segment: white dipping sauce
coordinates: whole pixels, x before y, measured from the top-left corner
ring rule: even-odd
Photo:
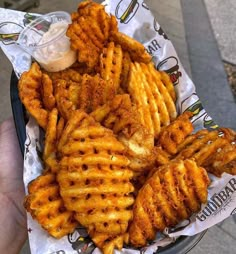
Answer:
[[[64,22],[57,23],[51,24],[49,29],[43,36],[39,43],[37,48],[34,52],[33,55],[37,62],[46,70],[50,72],[55,72],[63,70],[67,68],[73,64],[77,58],[77,53],[70,48],[70,43],[69,39],[63,31],[67,31],[68,23]],[[60,36],[58,35],[63,34]]]

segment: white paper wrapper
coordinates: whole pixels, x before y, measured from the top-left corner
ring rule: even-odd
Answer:
[[[173,46],[171,42],[142,0],[133,1],[134,5],[130,12],[126,12],[127,8],[131,2],[127,0],[107,0],[104,2],[107,12],[114,14],[118,20],[120,31],[124,32],[144,44],[148,52],[153,55],[153,60],[157,68],[166,71],[170,76],[175,86],[178,98],[177,103],[178,113],[181,113],[188,109],[194,113],[193,122],[196,130],[204,128],[212,129],[217,127],[217,126],[203,108],[201,103],[196,93],[194,85],[187,75],[180,62]],[[209,188],[208,203],[202,206],[201,211],[187,220],[178,225],[175,229],[166,229],[165,235],[160,235],[150,246],[137,250],[128,247],[122,249],[122,253],[152,253],[156,251],[159,246],[165,246],[176,240],[176,236],[185,235],[192,236],[220,222],[232,214],[236,213],[236,177],[228,174],[223,174],[221,179],[211,176],[212,182]],[[57,240],[51,237],[28,215],[28,225],[30,246],[32,254],[40,254],[91,253],[101,253],[93,244],[88,237],[86,232],[81,228],[76,229],[74,233]],[[18,77],[29,68],[31,61],[30,56],[19,48],[15,43],[21,29],[34,18],[38,15],[8,10],[0,8],[0,45],[4,52],[11,62]],[[41,173],[42,165],[39,156],[41,149],[39,128],[35,121],[31,118],[26,128],[27,138],[25,146],[24,171],[24,182],[26,187],[28,182],[35,178]]]

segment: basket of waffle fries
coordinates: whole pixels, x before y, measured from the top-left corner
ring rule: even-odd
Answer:
[[[19,97],[30,117],[26,127],[27,137],[25,145],[25,175],[26,193],[24,205],[28,213],[29,238],[32,253],[100,253],[111,254],[117,251],[131,253],[144,252],[148,253],[159,252],[159,246],[169,245],[182,235],[193,236],[203,231],[234,213],[236,204],[233,200],[236,189],[236,132],[231,129],[217,126],[204,110],[196,94],[194,86],[179,62],[179,70],[174,79],[166,60],[171,57],[177,59],[173,46],[166,36],[156,35],[157,22],[153,27],[141,26],[145,22],[153,23],[154,18],[146,6],[137,1],[135,6],[129,6],[123,15],[120,15],[120,1],[107,1],[103,5],[87,0],[79,4],[77,10],[71,14],[71,21],[65,31],[75,58],[69,67],[59,71],[49,70],[36,61],[32,62],[29,69],[20,75],[18,85]],[[228,205],[223,214],[219,212]],[[154,44],[159,46],[153,50]],[[144,40],[140,35],[146,35]]]

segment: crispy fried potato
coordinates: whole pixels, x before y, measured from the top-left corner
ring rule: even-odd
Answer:
[[[134,217],[129,229],[131,245],[139,247],[145,246],[148,240],[154,240],[157,231],[163,231],[165,227],[169,227],[174,226],[183,220],[189,217],[200,209],[201,203],[205,203],[207,200],[207,188],[210,182],[207,174],[204,168],[198,167],[196,163],[192,160],[178,160],[165,165],[155,172],[146,182],[139,192],[134,205]]]
[[[51,111],[55,106],[55,99],[53,91],[53,85],[52,81],[48,75],[43,73],[42,76],[41,92],[41,96],[42,98],[43,104],[46,110]]]
[[[22,74],[18,83],[19,97],[29,113],[34,117],[40,126],[44,129],[46,129],[48,118],[48,111],[44,108],[42,99],[41,95],[41,91],[42,73],[38,64],[36,62],[31,65],[31,66],[30,70]]]
[[[193,130],[193,126],[190,120],[190,118],[194,115],[189,111],[187,111],[182,114],[174,121],[169,125],[163,128],[159,136],[158,140],[158,144],[164,148],[164,150],[173,155],[177,153],[177,146],[182,143],[185,139]]]
[[[118,31],[112,31],[110,40],[114,41],[117,44],[121,45],[121,46],[124,51],[128,51],[132,60],[135,61],[139,62],[148,63],[151,61],[151,55],[148,54],[145,48],[141,43],[125,34]]]
[[[167,89],[171,97],[174,102],[176,101],[176,95],[175,91],[174,86],[169,76],[166,72],[162,71],[160,71],[161,79],[163,83]]]
[[[105,11],[104,6],[90,1],[86,1],[85,3],[79,4],[77,12],[79,14],[73,13],[72,16],[72,24],[70,24],[67,31],[67,35],[71,41],[71,46],[73,50],[78,50],[78,61],[86,64],[90,68],[96,67],[99,59],[100,54],[103,48],[107,41],[112,30],[117,32],[117,24],[116,20],[113,16],[109,16]]]
[[[171,97],[166,87],[162,83],[158,71],[154,70],[152,64],[147,65],[135,62],[137,63],[131,63],[131,67],[129,77],[128,86],[128,90],[131,95],[132,100],[136,105],[141,117],[141,123],[147,127],[151,133],[157,138],[161,130],[161,127],[169,125],[171,121],[175,119],[177,115],[176,108],[174,102]]]
[[[106,249],[106,243],[113,241],[119,237],[123,237],[127,230],[128,224],[132,217],[132,211],[130,208],[134,201],[133,197],[129,194],[133,192],[133,187],[129,180],[132,178],[132,171],[128,169],[129,161],[123,154],[125,149],[123,145],[117,141],[112,132],[95,122],[95,120],[87,115],[82,111],[75,111],[73,115],[69,120],[62,134],[58,148],[62,156],[60,163],[61,169],[58,173],[57,177],[60,187],[60,192],[67,209],[75,212],[75,218],[79,223],[87,228],[91,238],[98,242],[101,249]],[[97,239],[98,234],[105,237],[101,243]],[[123,244],[112,246],[114,247],[121,248]]]
[[[215,153],[214,154],[205,167],[206,167],[207,171],[219,177],[221,176],[221,174],[225,172],[229,174],[236,175],[236,145],[234,144],[229,143],[220,149]]]
[[[75,68],[69,68],[62,71],[56,72],[45,72],[51,79],[54,82],[59,79],[65,80],[68,81],[81,82],[82,77],[80,73],[77,70],[77,65],[74,65]]]
[[[116,90],[117,91],[120,85],[120,78],[122,70],[122,67],[123,53],[121,48],[120,45],[115,45],[114,42],[110,42],[107,46],[103,48],[102,54],[100,56],[100,71],[101,77],[105,80],[112,80]]]
[[[121,94],[123,95],[118,95],[109,103],[108,103],[94,111],[90,114],[95,120],[99,122],[105,127],[111,129],[113,133],[117,135],[117,139],[127,148],[126,153],[127,156],[131,162],[130,164],[130,168],[135,171],[139,171],[147,170],[154,161],[153,153],[154,143],[154,137],[139,121],[140,118],[136,108],[132,105],[129,94]]]
[[[114,84],[112,80],[108,80],[106,81],[100,78],[99,75],[93,76],[93,77],[89,75],[86,74],[82,76],[81,91],[79,97],[79,104],[78,108],[84,110],[88,113],[89,113],[98,108],[98,107],[103,105],[108,101],[113,99],[116,93],[116,89]]]
[[[74,231],[78,223],[74,220],[73,216],[73,212],[67,211],[65,207],[62,199],[59,193],[59,187],[57,183],[55,174],[51,173],[46,173],[45,175],[41,175],[31,182],[30,182],[28,186],[28,190],[29,194],[25,197],[24,204],[26,210],[30,213],[33,218],[37,220],[40,225],[52,236],[56,238],[60,238]]]
[[[77,109],[78,105],[78,97],[80,90],[80,83],[77,83],[72,81],[68,81],[60,79],[55,80],[55,96],[58,110],[60,114],[65,120],[69,119],[72,112]]]
[[[129,74],[131,63],[131,61],[129,53],[126,51],[124,51],[123,54],[122,65],[122,69],[120,77],[120,85],[121,89],[123,89],[126,94],[128,91],[128,82]]]

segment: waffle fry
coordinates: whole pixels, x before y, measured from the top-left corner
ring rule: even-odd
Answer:
[[[148,63],[151,61],[151,55],[148,54],[144,46],[136,40],[135,40],[127,35],[118,31],[112,31],[111,36],[111,40],[115,42],[117,44],[121,45],[121,46],[124,51],[128,51],[132,60],[135,61],[139,62]]]
[[[159,136],[158,143],[158,144],[164,148],[164,150],[173,155],[177,153],[177,146],[184,141],[184,140],[193,130],[193,126],[190,120],[190,118],[193,114],[191,112],[187,111],[186,112],[182,114],[174,121],[169,125],[167,127],[163,128]]]
[[[19,96],[21,101],[29,112],[36,120],[40,126],[44,129],[46,129],[46,127],[48,119],[48,112],[43,106],[43,102],[42,100],[40,91],[41,89],[42,73],[38,64],[37,63],[33,63],[29,71],[23,73],[18,83]]]
[[[57,177],[60,187],[60,192],[67,209],[75,212],[75,218],[79,223],[87,228],[90,236],[94,240],[104,253],[108,253],[108,249],[113,248],[121,248],[123,244],[117,244],[118,239],[124,239],[129,222],[132,217],[132,211],[129,207],[133,204],[134,198],[130,195],[133,191],[133,187],[129,180],[132,178],[132,171],[128,170],[129,160],[123,155],[124,151],[124,146],[118,142],[111,131],[96,123],[94,119],[82,111],[75,111],[73,115],[67,123],[58,146],[58,149],[62,156],[60,163],[61,170],[58,173]]]
[[[120,45],[115,45],[114,42],[110,42],[107,46],[103,48],[102,54],[100,56],[100,71],[101,77],[105,80],[112,80],[117,92],[120,85],[120,78],[122,70],[122,65],[123,53],[121,48]]]
[[[128,52],[126,51],[124,51],[123,54],[122,65],[122,69],[120,77],[120,86],[122,90],[123,88],[125,94],[126,93],[128,92],[128,81],[130,68],[131,62],[130,56]]]
[[[116,89],[114,83],[110,80],[106,81],[100,78],[99,75],[93,76],[93,77],[89,75],[85,74],[82,78],[81,88],[81,92],[79,96],[79,104],[78,108],[84,110],[88,113],[92,112],[94,110],[100,106],[105,104],[108,100],[112,100],[114,97],[116,93]]]
[[[27,211],[31,214],[33,218],[37,220],[38,222],[48,233],[56,238],[60,238],[68,234],[73,232],[77,225],[77,222],[73,218],[73,212],[68,211],[65,209],[63,201],[59,193],[59,187],[57,183],[55,174],[49,172],[44,175],[39,176],[28,185],[28,190],[29,194],[25,197],[24,204]]]
[[[53,85],[52,81],[48,75],[47,74],[43,74],[42,77],[41,91],[41,95],[43,103],[43,107],[44,106],[46,110],[50,111],[51,110],[55,107],[55,99],[53,91]]]
[[[90,114],[95,120],[99,122],[105,127],[111,129],[113,133],[117,135],[117,139],[127,148],[126,154],[130,161],[130,168],[135,171],[139,172],[148,169],[152,164],[154,159],[153,155],[154,141],[154,136],[150,134],[148,130],[139,122],[139,115],[135,107],[132,105],[129,94],[121,94],[123,95],[118,95],[110,102],[99,108]]]
[[[98,62],[100,54],[104,46],[108,39],[110,33],[110,29],[117,30],[117,24],[116,20],[107,14],[104,9],[104,6],[94,3],[90,1],[86,1],[85,3],[79,4],[77,12],[78,14],[74,13],[72,16],[72,24],[70,24],[67,31],[67,35],[71,41],[71,46],[73,50],[78,50],[78,61],[82,63],[86,63],[88,67],[92,68],[96,66]]]
[[[151,64],[147,65],[138,63],[131,63],[130,74],[128,84],[128,90],[134,103],[136,104],[141,117],[141,123],[147,127],[151,133],[157,138],[161,130],[161,127],[169,125],[171,121],[175,119],[177,115],[176,108],[174,103],[168,91],[161,81],[158,77],[158,71],[154,72],[153,68],[154,68]],[[154,76],[157,75],[157,77]]]
[[[202,202],[204,204],[207,200],[207,188],[210,182],[205,169],[198,167],[196,163],[192,160],[187,160],[183,161],[174,161],[162,167],[149,178],[139,192],[134,205],[134,217],[129,230],[131,244],[138,247],[145,246],[148,240],[154,240],[157,231],[163,231],[165,227],[173,226],[177,224],[199,210]]]

